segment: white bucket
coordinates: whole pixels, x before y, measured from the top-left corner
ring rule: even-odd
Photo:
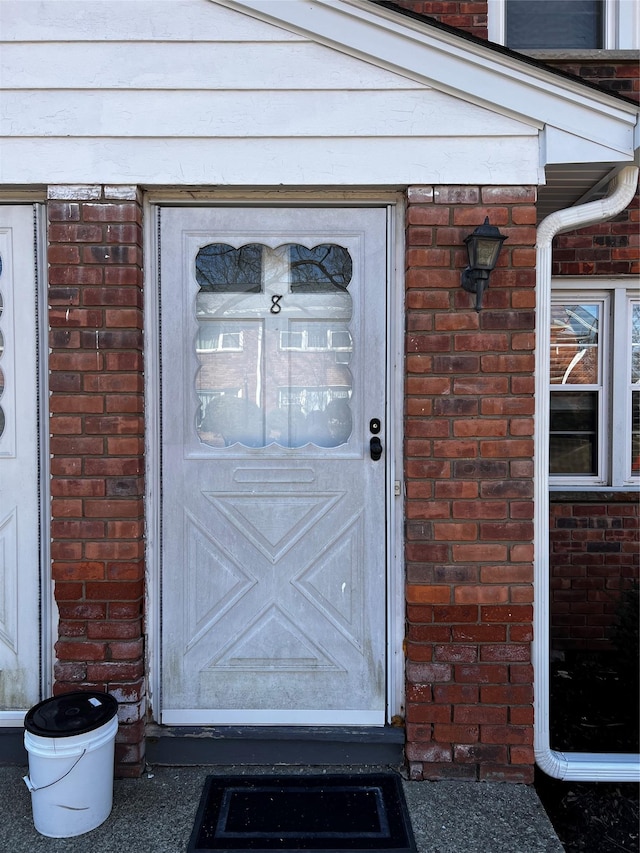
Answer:
[[[94,693],[74,693],[48,700],[32,709],[25,720],[24,744],[29,756],[29,774],[24,780],[31,793],[33,818],[36,830],[44,836],[61,838],[79,835],[94,829],[106,820],[112,809],[115,735],[118,727],[116,699],[106,694]],[[36,723],[33,715],[36,711]]]

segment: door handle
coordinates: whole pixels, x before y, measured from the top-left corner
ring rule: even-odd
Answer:
[[[373,436],[370,440],[370,453],[372,461],[377,461],[381,458],[383,449],[381,441],[378,436]]]

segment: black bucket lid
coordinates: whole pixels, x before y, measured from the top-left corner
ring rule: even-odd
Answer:
[[[64,694],[40,702],[27,712],[24,723],[26,730],[35,735],[42,737],[62,737],[82,734],[95,730],[111,720],[117,713],[118,703],[114,697],[106,693],[78,691]]]

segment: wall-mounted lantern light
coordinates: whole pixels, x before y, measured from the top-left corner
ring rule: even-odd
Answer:
[[[461,284],[465,290],[476,294],[476,302],[475,307],[478,312],[482,305],[483,294],[488,285],[489,276],[496,264],[502,245],[507,238],[499,232],[498,228],[489,224],[489,218],[486,217],[483,225],[479,226],[469,235],[465,239],[469,260],[469,264],[462,273]]]

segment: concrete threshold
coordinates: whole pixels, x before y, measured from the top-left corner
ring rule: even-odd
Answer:
[[[146,727],[146,760],[153,765],[286,765],[292,766],[359,765],[383,765],[400,766],[403,761],[405,734],[403,727],[270,727],[266,726],[244,727],[169,727],[152,724]]]

